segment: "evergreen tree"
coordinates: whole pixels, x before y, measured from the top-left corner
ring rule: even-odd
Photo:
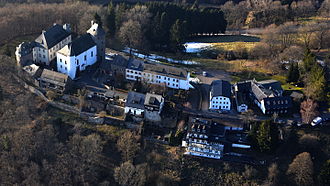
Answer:
[[[294,63],[292,75],[292,78],[293,82],[298,82],[300,78],[300,73],[298,65],[298,63]]]
[[[307,76],[307,77],[305,80],[305,95],[309,98],[313,99],[314,100],[320,101],[324,100],[326,92],[325,89],[326,91],[327,80],[326,82],[325,74],[323,68],[318,65],[319,64],[314,64],[314,65],[311,70]]]
[[[106,25],[108,29],[109,34],[112,36],[114,36],[116,31],[116,21],[115,23],[116,16],[114,7],[112,1],[111,1],[108,6],[106,20]]]
[[[305,54],[303,60],[303,72],[306,73],[310,72],[312,68],[314,65],[315,63],[316,65],[316,58],[314,54],[308,49],[305,52]]]
[[[330,185],[330,160],[327,160],[323,166],[320,173],[319,178],[320,182],[325,185]]]
[[[288,70],[287,78],[287,82],[293,82],[293,74],[294,64],[292,63],[291,62]]]
[[[98,14],[97,11],[94,15],[94,19],[97,24],[101,27],[102,27],[102,22],[101,18]]]
[[[266,120],[268,121],[263,121],[259,126],[257,135],[256,136],[256,141],[258,145],[259,150],[262,152],[268,152],[274,149],[276,146],[278,142],[278,131],[277,126],[270,120]]]
[[[185,41],[187,36],[186,33],[186,22],[181,20],[177,19],[175,23],[172,26],[170,31],[171,35],[171,40],[172,46],[175,51],[182,51],[184,50],[184,46],[183,45]]]
[[[299,68],[297,63],[291,63],[288,70],[287,78],[287,82],[298,82],[300,77]]]

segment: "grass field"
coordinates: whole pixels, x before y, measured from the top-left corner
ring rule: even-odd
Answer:
[[[212,43],[213,48],[228,51],[234,51],[245,48],[246,49],[249,51],[250,50],[254,48],[257,43],[258,42],[221,42],[217,43]]]

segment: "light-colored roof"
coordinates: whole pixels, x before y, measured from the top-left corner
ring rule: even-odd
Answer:
[[[34,64],[33,64],[31,65],[30,65],[23,67],[23,71],[24,70],[32,76],[36,74],[35,73],[39,70],[40,67]]]
[[[160,105],[164,100],[164,98],[160,95],[155,94],[147,93],[145,97],[144,105],[156,106],[159,107]]]
[[[47,81],[52,83],[57,84],[64,86],[69,78],[68,75],[53,71],[52,70],[44,69],[40,77],[43,81]]]

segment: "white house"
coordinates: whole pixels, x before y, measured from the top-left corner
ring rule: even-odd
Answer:
[[[57,52],[57,71],[68,75],[69,76],[73,79],[76,77],[79,72],[85,70],[87,66],[93,65],[97,60],[97,49],[96,44],[92,38],[93,37],[89,34],[84,34],[77,39],[67,45]]]
[[[49,65],[50,61],[51,61],[56,58],[56,52],[63,48],[66,45],[71,42],[71,32],[70,25],[66,24],[62,26],[63,25],[54,24],[53,26],[46,31],[42,31],[42,33],[35,41],[35,46],[33,49],[33,59],[34,63]]]
[[[210,100],[209,109],[216,110],[230,110],[231,108],[231,85],[228,81],[220,80],[216,80],[211,83]]]
[[[138,80],[153,84],[156,84],[163,85],[170,88],[188,90],[190,85],[189,84],[190,73],[185,70],[178,68],[166,65],[160,64],[149,63],[133,59],[130,59],[128,66],[126,70],[126,79],[135,81]]]
[[[145,94],[140,93],[131,91],[131,92],[128,93],[127,100],[125,104],[125,113],[129,113],[136,116],[143,116],[143,114],[145,110],[144,104],[145,102]]]

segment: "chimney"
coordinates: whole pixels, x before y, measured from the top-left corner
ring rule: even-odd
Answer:
[[[91,21],[91,26],[95,25],[94,24],[94,20]]]
[[[65,30],[69,33],[71,33],[71,25],[69,24],[64,24],[63,27],[64,31]]]

